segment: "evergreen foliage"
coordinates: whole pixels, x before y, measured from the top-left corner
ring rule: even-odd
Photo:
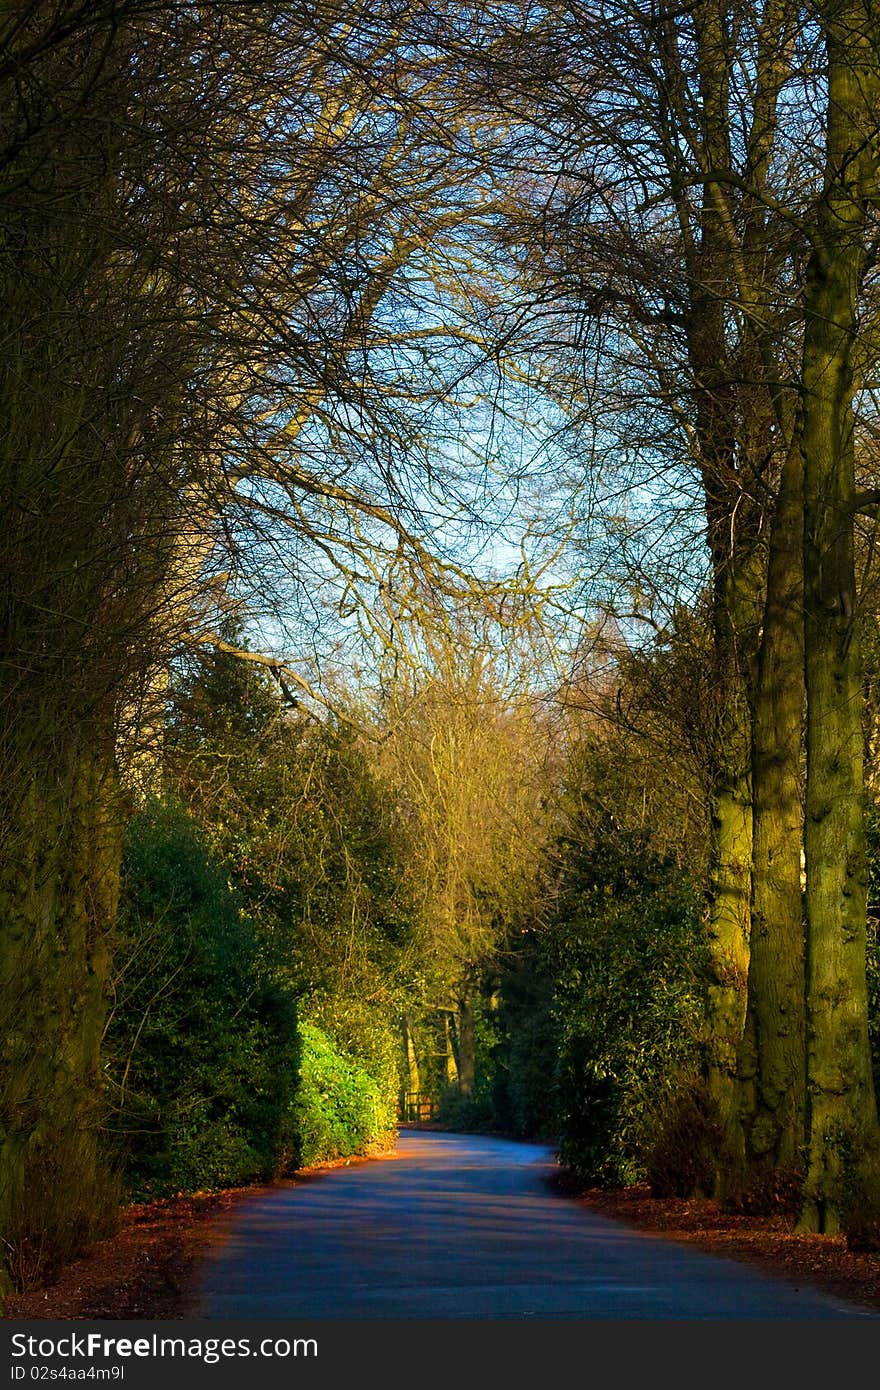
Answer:
[[[685,1091],[681,1077],[698,1066],[705,1005],[706,955],[696,895],[685,874],[669,859],[654,853],[644,835],[623,830],[608,817],[597,824],[575,820],[555,848],[548,886],[549,914],[543,927],[526,931],[505,985],[505,1076],[500,1087],[502,1116],[515,1133],[559,1138],[560,1159],[584,1181],[611,1186],[645,1178],[660,1119],[668,1125],[668,1098]]]
[[[315,1024],[302,1021],[300,1025],[301,1058],[297,1092],[291,1108],[292,1123],[301,1166],[310,1166],[387,1146],[392,1130],[382,1087],[364,1068],[340,1051],[329,1036]]]
[[[254,923],[245,913],[221,866],[181,808],[157,803],[146,808],[130,825],[123,867],[119,962],[107,1040],[108,1072],[127,1185],[138,1198],[248,1183],[286,1170],[296,1158],[289,1115],[298,1062],[295,1001],[289,988],[277,981],[261,949]]]
[[[550,926],[548,948],[555,965],[555,1012],[559,1022],[558,1091],[561,1103],[561,1158],[583,1177],[605,1185],[630,1182],[645,1175],[640,1149],[647,1114],[678,1071],[697,1059],[705,998],[705,945],[693,888],[674,865],[652,854],[644,840],[606,823],[591,842],[564,841],[555,921]]]
[[[355,734],[340,721],[306,719],[282,703],[267,672],[225,651],[208,652],[176,683],[168,741],[168,774],[258,932],[264,959],[271,960],[274,977],[296,997],[303,1023],[317,1031],[308,1035],[323,1060],[333,1053],[336,1080],[347,1093],[349,1074],[370,1092],[370,1122],[339,1121],[330,1082],[302,1100],[306,1134],[303,1164],[357,1151],[356,1134],[370,1145],[394,1128],[399,1087],[396,1026],[410,946],[407,901],[400,887],[402,846],[393,804]],[[327,1115],[320,1120],[321,1094],[326,1096]],[[239,641],[242,634],[231,626],[226,635]]]

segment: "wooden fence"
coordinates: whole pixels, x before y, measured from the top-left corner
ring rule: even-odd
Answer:
[[[437,1109],[437,1104],[431,1097],[417,1092],[405,1092],[402,1097],[399,1116],[400,1120],[413,1123],[429,1121],[434,1119]]]

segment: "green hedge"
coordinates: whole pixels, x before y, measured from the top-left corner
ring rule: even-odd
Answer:
[[[115,1102],[112,1117],[129,1193],[139,1199],[260,1181],[286,1170],[296,1159],[290,1116],[298,1059],[295,1003],[289,991],[277,986],[262,959],[255,926],[242,911],[224,873],[188,817],[178,807],[156,803],[130,824],[123,869],[118,965],[107,1039],[108,1098]]]
[[[301,1166],[308,1166],[361,1153],[387,1145],[391,1133],[387,1108],[379,1083],[353,1059],[341,1053],[328,1035],[314,1023],[301,1022],[299,1026],[300,1042],[300,1067],[298,1087],[291,1108],[292,1125]]]
[[[687,876],[674,863],[655,853],[644,834],[628,831],[607,820],[595,825],[573,819],[572,833],[554,845],[548,866],[545,919],[519,934],[501,982],[500,1045],[497,1051],[496,1111],[501,1127],[518,1134],[556,1140],[561,1161],[587,1183],[612,1186],[644,1179],[660,1158],[667,1167],[676,1160],[669,1150],[675,1134],[686,1129],[689,1143],[697,1128],[701,1098],[694,1093],[694,1073],[699,1074],[707,981],[706,949],[699,899]]]
[[[657,1115],[674,1096],[684,1075],[699,1067],[704,1022],[707,973],[706,947],[697,895],[685,876],[674,865],[653,854],[638,836],[608,830],[583,849],[571,846],[559,916],[552,930],[557,966],[553,1010],[559,1030],[559,1049],[555,1080],[560,1109],[560,1159],[584,1179],[602,1185],[626,1184],[644,1178]]]

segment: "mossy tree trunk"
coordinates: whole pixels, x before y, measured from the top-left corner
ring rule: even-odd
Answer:
[[[853,531],[855,475],[853,350],[858,326],[858,296],[866,262],[867,208],[877,197],[876,127],[878,104],[876,16],[852,0],[826,4],[823,18],[828,82],[825,185],[815,218],[805,292],[801,442],[804,463],[805,667],[807,698],[806,872],[808,1047],[808,1159],[801,1228],[833,1234],[848,1225],[855,1192],[861,1205],[878,1194],[859,1192],[863,1160],[878,1148],[878,1126],[868,1038],[865,963],[867,883],[864,813],[862,703]]]
[[[799,450],[790,447],[782,469],[770,533],[766,596],[753,705],[752,772],[753,865],[747,1020],[738,1068],[743,1088],[744,1168],[732,1179],[736,1197],[767,1207],[780,1200],[790,1201],[802,1181],[806,1098],[804,932],[801,880],[803,706],[803,580],[800,536],[803,528],[802,463]]]
[[[443,1011],[444,1069],[444,1078],[447,1085],[454,1086],[459,1084],[459,1068],[454,1045],[452,1025],[452,1016],[449,1011]]]
[[[472,991],[468,989],[460,998],[458,1015],[459,1025],[459,1086],[462,1095],[470,1097],[474,1091],[476,1069],[475,1046],[475,1024]]]
[[[761,579],[755,542],[757,516],[739,465],[736,367],[731,358],[726,319],[735,292],[728,193],[720,183],[706,177],[696,226],[686,226],[689,301],[686,326],[689,369],[694,388],[696,440],[704,493],[712,573],[712,615],[717,719],[711,753],[711,828],[707,920],[711,975],[708,992],[707,1077],[723,1133],[718,1180],[742,1148],[738,1120],[737,1053],[745,1024],[750,925],[752,843],[750,677]],[[732,167],[729,111],[730,73],[723,7],[715,0],[705,0],[694,9],[701,119],[700,158],[707,172]],[[683,224],[690,215],[685,202],[680,205]]]
[[[419,1094],[421,1090],[421,1078],[416,1049],[412,1015],[406,1014],[403,1020],[404,1045],[407,1073],[407,1088],[410,1094]]]
[[[0,361],[0,493],[9,503],[0,537],[0,1092],[0,1250],[6,1283],[29,1283],[69,1257],[116,1213],[116,1200],[101,1141],[104,1123],[100,1050],[121,850],[121,812],[116,784],[116,748],[120,713],[139,684],[167,568],[166,517],[174,491],[162,469],[168,440],[147,428],[180,389],[164,382],[176,365],[174,340],[145,316],[138,319],[137,353],[131,353],[130,324],[142,297],[140,276],[124,272],[117,257],[120,115],[131,109],[125,52],[96,32],[89,66],[85,37],[48,61],[44,79],[60,105],[51,122],[22,153],[20,170],[0,169],[5,192],[12,172],[18,195],[6,197],[0,243],[0,324],[7,350]]]
[[[791,767],[778,762],[792,730],[795,764],[802,739],[802,712],[791,722],[790,651],[774,654],[777,638],[787,642],[790,617],[783,594],[765,605],[767,519],[773,508],[766,481],[781,450],[784,459],[792,433],[778,348],[786,328],[780,318],[777,276],[787,260],[788,229],[768,215],[767,197],[772,191],[779,97],[790,69],[799,16],[789,0],[768,0],[751,41],[753,63],[746,99],[729,7],[721,0],[701,0],[683,22],[683,33],[693,24],[695,67],[686,64],[673,22],[664,20],[662,100],[671,104],[663,126],[689,281],[686,331],[698,460],[702,474],[712,566],[712,607],[718,716],[712,754],[711,857],[707,920],[711,957],[707,1069],[724,1136],[719,1158],[718,1195],[742,1193],[752,1140],[762,1145],[766,1139],[753,1111],[762,1087],[770,1094],[779,1058],[760,1056],[766,1042],[774,1054],[772,1014],[777,961],[797,951],[790,939],[793,922],[801,933],[799,816],[778,810],[779,797],[791,798]],[[776,525],[777,550],[771,583],[790,587],[779,562],[797,560],[778,546],[789,525],[799,526],[790,505],[793,470],[788,469],[777,502],[786,511]],[[764,882],[768,864],[785,852],[784,882]],[[757,957],[751,960],[752,910],[763,924]],[[722,175],[736,168],[744,188],[734,193]],[[693,209],[693,177],[702,189],[699,209]],[[684,155],[675,131],[686,131],[689,154]],[[784,714],[789,724],[776,734],[772,722]],[[757,1012],[747,1013],[747,997],[755,991]],[[743,1088],[739,1074],[745,1062],[750,1083]]]
[[[791,1199],[802,1177],[805,1112],[805,1006],[803,906],[801,889],[803,738],[803,595],[802,572],[803,491],[802,460],[795,442],[794,393],[788,383],[779,292],[789,254],[790,229],[767,211],[773,199],[780,95],[791,73],[800,13],[790,0],[767,0],[755,38],[755,74],[750,90],[751,118],[744,146],[741,251],[737,265],[740,348],[741,447],[755,494],[762,499],[762,532],[768,536],[763,600],[752,690],[751,786],[753,839],[750,936],[746,1023],[739,1058],[742,1136],[741,1167],[730,1172],[727,1195],[766,1207]],[[769,485],[779,458],[775,495]]]
[[[121,850],[111,756],[102,765],[93,746],[62,746],[56,735],[54,764],[23,772],[24,790],[6,816],[0,872],[0,1209],[5,1287],[29,1285],[72,1256],[114,1220],[117,1194],[103,1139],[106,1121],[100,1056]]]
[[[716,717],[710,757],[710,858],[706,913],[711,972],[708,989],[707,1077],[724,1135],[719,1169],[727,1167],[738,1144],[737,1052],[744,1028],[749,954],[752,851],[751,730],[749,668],[758,580],[746,515],[733,521],[738,487],[734,443],[730,431],[728,383],[716,378],[714,365],[724,360],[721,296],[714,295],[699,307],[700,332],[693,335],[692,364],[704,387],[697,412],[712,568],[712,615]]]
[[[750,721],[746,683],[737,661],[734,632],[725,612],[723,625],[716,627],[717,678],[719,683],[719,716],[711,811],[711,856],[707,909],[707,929],[710,957],[708,999],[707,1077],[723,1132],[722,1151],[719,1157],[719,1182],[724,1171],[735,1159],[741,1147],[737,1077],[737,1057],[746,1018],[746,994],[749,960],[752,844],[752,805],[750,771]]]

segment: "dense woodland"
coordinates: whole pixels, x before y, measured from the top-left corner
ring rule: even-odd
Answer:
[[[801,1229],[880,1247],[880,1155],[875,1070],[880,1060],[880,604],[877,585],[880,130],[880,18],[872,0],[545,0],[303,0],[290,4],[226,0],[13,0],[0,4],[0,497],[0,596],[0,1292],[36,1285],[113,1225],[122,1203],[279,1177],[325,1159],[382,1149],[418,1100],[446,1124],[550,1139],[581,1182],[614,1186],[647,1180],[657,1194],[709,1193],[734,1209],[789,1212]]]

